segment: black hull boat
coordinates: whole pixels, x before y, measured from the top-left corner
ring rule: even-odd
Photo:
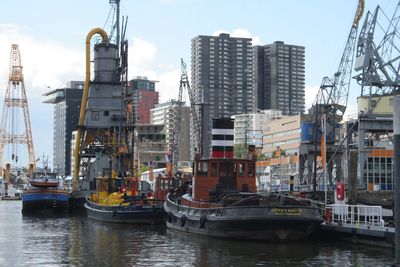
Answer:
[[[135,204],[130,203],[126,203],[121,205],[103,205],[93,202],[87,197],[84,206],[86,210],[88,218],[97,220],[105,222],[122,223],[127,224],[159,224],[163,223],[163,215],[162,204],[155,201],[151,201],[151,203]]]
[[[205,159],[200,155],[195,155],[194,174],[191,180],[181,180],[176,184],[180,185],[172,192],[168,194],[163,208],[166,213],[166,224],[168,228],[192,234],[233,239],[262,240],[296,240],[306,238],[323,222],[322,213],[318,206],[309,200],[280,195],[261,194],[257,192],[255,170],[256,155],[255,146],[249,146],[249,152],[247,158],[233,158],[233,120],[229,118],[213,119],[211,159]]]
[[[182,199],[177,199],[170,195],[164,205],[164,209],[167,215],[166,223],[168,228],[188,233],[215,237],[236,239],[259,240],[297,240],[307,238],[323,221],[318,208],[310,205],[302,200],[298,200],[285,196],[278,196],[280,204],[275,201],[269,201],[268,196],[255,194],[251,195],[246,194],[242,200],[227,206],[203,208],[195,208],[192,201],[190,206],[182,205],[183,202],[189,202],[188,195],[184,195]]]
[[[159,176],[154,178],[152,184],[135,177],[127,177],[123,179],[97,178],[97,190],[86,197],[84,205],[88,218],[105,222],[129,224],[150,224],[154,225],[164,223],[163,205],[172,178],[168,176]],[[168,185],[165,188],[161,185]],[[141,189],[139,192],[139,184]]]

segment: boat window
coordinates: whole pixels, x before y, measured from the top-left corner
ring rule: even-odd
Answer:
[[[252,162],[248,164],[248,176],[254,176],[254,163]]]
[[[235,164],[231,162],[221,162],[219,167],[220,175],[220,176],[224,177],[226,176],[233,177],[231,176],[236,176]]]
[[[218,173],[217,170],[218,165],[217,162],[212,162],[211,165],[211,175],[212,177],[216,177]]]
[[[169,180],[163,179],[162,182],[162,189],[164,190],[168,190],[169,188]]]
[[[220,176],[224,177],[227,176],[227,168],[226,164],[221,162],[220,167],[220,171],[219,169],[220,173]]]
[[[238,168],[238,170],[239,176],[243,176],[244,174],[244,163],[239,163]]]
[[[197,174],[201,176],[207,176],[208,172],[208,162],[204,161],[200,161],[202,162],[198,162],[198,167]]]

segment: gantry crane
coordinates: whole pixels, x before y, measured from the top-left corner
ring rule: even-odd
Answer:
[[[10,144],[12,145],[11,152],[11,159],[14,163],[18,163],[18,145],[23,144],[27,145],[28,151],[29,169],[30,171],[34,170],[35,160],[34,150],[32,136],[30,120],[28,108],[28,102],[26,94],[20,54],[19,49],[17,44],[11,44],[10,61],[10,69],[9,80],[4,101],[0,133],[0,166],[2,166],[3,155],[6,145]],[[20,125],[21,121],[19,121],[18,112],[22,108],[24,119],[24,125],[25,131],[21,132]],[[0,175],[2,175],[2,167],[0,167]]]
[[[328,155],[334,156],[335,144],[338,140],[336,130],[338,124],[342,119],[346,109],[348,99],[354,55],[358,26],[363,13],[365,4],[364,0],[359,0],[355,15],[339,65],[338,69],[334,74],[332,78],[326,77],[323,78],[319,91],[310,112],[314,126],[314,138],[313,142],[302,156],[300,162],[300,167],[303,172],[300,176],[300,180],[309,182],[311,173],[314,173],[313,181],[314,187],[314,191],[316,190],[317,174],[317,156],[321,154],[321,147],[318,143],[319,130],[321,130],[321,126],[324,124],[327,145],[326,150]],[[335,161],[337,172],[340,176],[340,159],[338,156]],[[328,169],[330,182],[332,179],[332,164],[329,164]],[[302,177],[305,169],[310,177]],[[321,118],[325,118],[325,123],[321,123]],[[314,167],[311,172],[312,165]]]
[[[360,112],[358,126],[358,152],[359,158],[358,163],[359,185],[371,184],[375,184],[375,181],[367,180],[372,178],[364,176],[365,168],[369,151],[374,148],[375,142],[385,143],[392,138],[393,128],[393,111],[392,106],[393,95],[399,95],[400,89],[400,30],[399,26],[400,18],[400,0],[395,9],[391,19],[385,15],[382,9],[378,5],[373,13],[368,12],[358,39],[357,48],[355,69],[358,73],[355,78],[361,87],[361,94],[358,105]],[[379,16],[381,12],[384,16]],[[391,179],[389,175],[387,179]]]

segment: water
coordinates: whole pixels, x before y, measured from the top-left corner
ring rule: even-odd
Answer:
[[[102,223],[90,220],[83,216],[73,216],[45,218],[37,217],[29,217],[21,215],[21,201],[0,201],[0,266],[202,266],[333,266],[389,266],[392,262],[394,255],[392,250],[353,245],[346,243],[311,241],[280,243],[231,241],[191,236],[169,231],[165,227],[129,226]]]

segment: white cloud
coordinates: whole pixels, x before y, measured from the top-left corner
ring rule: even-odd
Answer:
[[[157,85],[160,96],[160,103],[165,102],[172,99],[178,99],[180,80],[181,72],[180,74],[180,69],[173,69],[160,74],[157,79],[161,82]],[[185,92],[183,92],[183,96],[185,96]]]
[[[21,60],[23,67],[23,72],[25,80],[26,90],[31,94],[40,95],[47,90],[47,87],[55,88],[65,86],[66,81],[71,80],[82,79],[84,72],[84,54],[69,48],[58,43],[47,40],[35,39],[28,35],[20,28],[14,25],[6,24],[0,25],[0,58],[9,59],[11,44],[18,44],[21,56]],[[5,60],[0,66],[0,80],[1,90],[4,92],[8,82],[8,77],[9,69],[8,60]]]
[[[347,121],[351,119],[357,118],[358,111],[357,104],[355,103],[348,103],[346,110],[344,114],[343,119],[345,121]]]
[[[52,159],[52,154],[53,122],[52,105],[41,103],[44,99],[42,94],[50,89],[47,87],[56,88],[63,87],[67,81],[83,79],[84,73],[84,53],[69,48],[60,43],[54,42],[44,39],[31,37],[23,28],[10,24],[0,24],[0,104],[2,107],[6,90],[8,85],[9,71],[9,63],[11,44],[18,44],[22,63],[26,91],[28,100],[34,146],[36,156],[45,155]],[[20,165],[27,161],[27,152],[25,147],[21,150]],[[5,152],[3,162],[8,159]]]
[[[129,57],[128,61],[129,67],[129,75],[131,78],[137,76],[144,76],[151,80],[155,80],[159,82],[156,85],[156,89],[159,93],[159,103],[165,102],[171,99],[177,99],[178,95],[180,75],[180,68],[176,65],[171,65],[163,66],[157,63],[157,49],[156,45],[148,41],[135,37],[129,48]]]
[[[132,43],[129,47],[128,56],[129,73],[138,73],[136,74],[147,72],[152,69],[152,68],[155,63],[157,49],[155,45],[152,43],[136,37],[134,37]],[[144,74],[139,74],[142,76]]]
[[[222,33],[226,33],[230,34],[231,37],[237,37],[248,38],[252,38],[252,45],[262,45],[260,37],[256,36],[255,36],[249,31],[246,29],[238,28],[236,29],[235,29],[231,32],[224,30],[218,30],[213,33],[213,36],[217,36]]]
[[[319,86],[313,85],[306,85],[305,90],[305,110],[307,114],[308,112],[308,110],[314,103],[319,90]]]

